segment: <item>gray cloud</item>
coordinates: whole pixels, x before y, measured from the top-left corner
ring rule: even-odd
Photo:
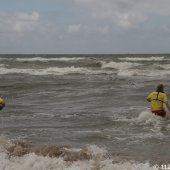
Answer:
[[[91,14],[91,19],[94,20],[108,20],[106,21],[111,22],[116,26],[118,26],[124,28],[131,28],[135,27],[139,24],[144,22],[149,19],[150,15],[156,15],[169,16],[170,14],[170,1],[168,0],[161,1],[159,0],[144,0],[140,1],[134,0],[75,0],[75,3],[84,8],[90,12]]]
[[[81,25],[79,24],[72,24],[74,25],[69,25],[68,28],[68,32],[71,33],[79,32],[81,27]]]
[[[14,32],[19,33],[33,31],[36,27],[38,24],[40,17],[39,13],[37,12],[28,13],[24,12],[18,12],[10,14],[8,13],[1,13],[0,16],[0,30],[1,34],[3,32],[7,33],[8,32]]]

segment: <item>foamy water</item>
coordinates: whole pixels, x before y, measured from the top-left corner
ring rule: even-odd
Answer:
[[[133,170],[138,170],[136,169],[145,170],[155,170],[155,168],[148,163],[141,164],[139,163],[133,163],[127,162],[123,163],[115,164],[112,163],[112,160],[108,160],[98,161],[93,160],[89,161],[79,161],[72,163],[64,162],[62,159],[58,158],[52,158],[37,156],[34,154],[29,154],[21,158],[11,158],[10,160],[5,157],[7,157],[6,154],[0,154],[1,159],[2,163],[1,162],[0,168],[7,170],[19,170],[17,169],[24,170],[31,170],[29,169],[36,170],[49,170],[47,169],[54,170],[88,170],[86,169],[91,170],[121,170],[119,169],[126,170],[128,169]]]
[[[46,61],[44,62],[53,61],[74,61],[83,60],[86,58],[82,57],[67,57],[53,58],[49,58],[39,57],[35,57],[33,58],[16,58],[16,61],[21,61],[21,62],[25,61],[29,62],[40,61]]]
[[[47,75],[52,74],[57,75],[61,75],[73,73],[86,73],[91,72],[89,73],[93,72],[85,68],[76,68],[73,66],[71,67],[60,68],[56,67],[52,67],[44,69],[20,69],[14,68],[10,69],[6,68],[1,68],[1,72],[0,74],[9,74],[13,73],[11,74],[20,73],[24,74],[37,75]]]
[[[151,56],[153,57],[131,57],[119,58],[119,60],[130,61],[159,61],[168,60],[170,59],[165,59],[165,57],[164,56],[160,57],[155,57]]]
[[[119,71],[118,74],[120,76],[142,76],[153,77],[166,76],[170,75],[170,71],[168,70],[156,70],[152,71],[154,70],[148,70],[150,69],[146,70],[135,69],[131,70],[125,70],[123,69]]]
[[[151,170],[155,169],[154,165],[149,165],[151,164],[147,162],[145,163],[141,163],[132,161],[130,162],[123,161],[117,160],[119,159],[115,157],[115,159],[110,157],[107,151],[103,148],[99,148],[99,147],[94,145],[88,146],[86,148],[84,152],[87,154],[91,155],[90,159],[82,159],[80,155],[77,153],[79,153],[84,149],[69,149],[69,154],[71,155],[72,159],[76,154],[76,159],[71,161],[65,160],[66,155],[59,157],[53,157],[38,155],[33,152],[20,156],[10,155],[6,149],[7,148],[11,145],[12,146],[13,144],[11,143],[3,137],[1,137],[0,140],[0,146],[1,150],[0,155],[0,169],[11,170],[19,170],[17,169],[24,170],[49,170],[47,169],[54,170],[88,170],[120,170],[118,169],[127,170],[127,169],[134,170],[138,169],[143,170]]]

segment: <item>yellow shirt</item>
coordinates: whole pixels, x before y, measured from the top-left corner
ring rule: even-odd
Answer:
[[[5,104],[5,100],[4,102],[3,98],[0,97],[0,104],[3,104],[1,105]]]
[[[167,95],[165,93],[159,92],[160,93],[156,92],[152,92],[152,93],[148,95],[147,100],[151,102],[151,110],[154,111],[162,111],[163,109],[163,103],[167,103],[168,101]]]

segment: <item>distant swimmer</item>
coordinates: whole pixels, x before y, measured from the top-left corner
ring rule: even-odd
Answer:
[[[2,110],[5,106],[5,102],[3,98],[1,96],[0,99],[0,110]]]
[[[166,116],[166,112],[164,108],[164,104],[165,106],[170,113],[170,107],[168,103],[168,98],[166,94],[164,92],[164,88],[163,84],[158,84],[157,89],[156,91],[149,94],[147,98],[147,101],[151,103],[151,109],[152,113],[159,116],[164,117]]]

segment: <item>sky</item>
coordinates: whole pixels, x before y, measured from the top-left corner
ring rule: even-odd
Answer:
[[[3,54],[118,54],[141,53],[170,53],[170,0],[11,0],[0,0],[0,53]]]

